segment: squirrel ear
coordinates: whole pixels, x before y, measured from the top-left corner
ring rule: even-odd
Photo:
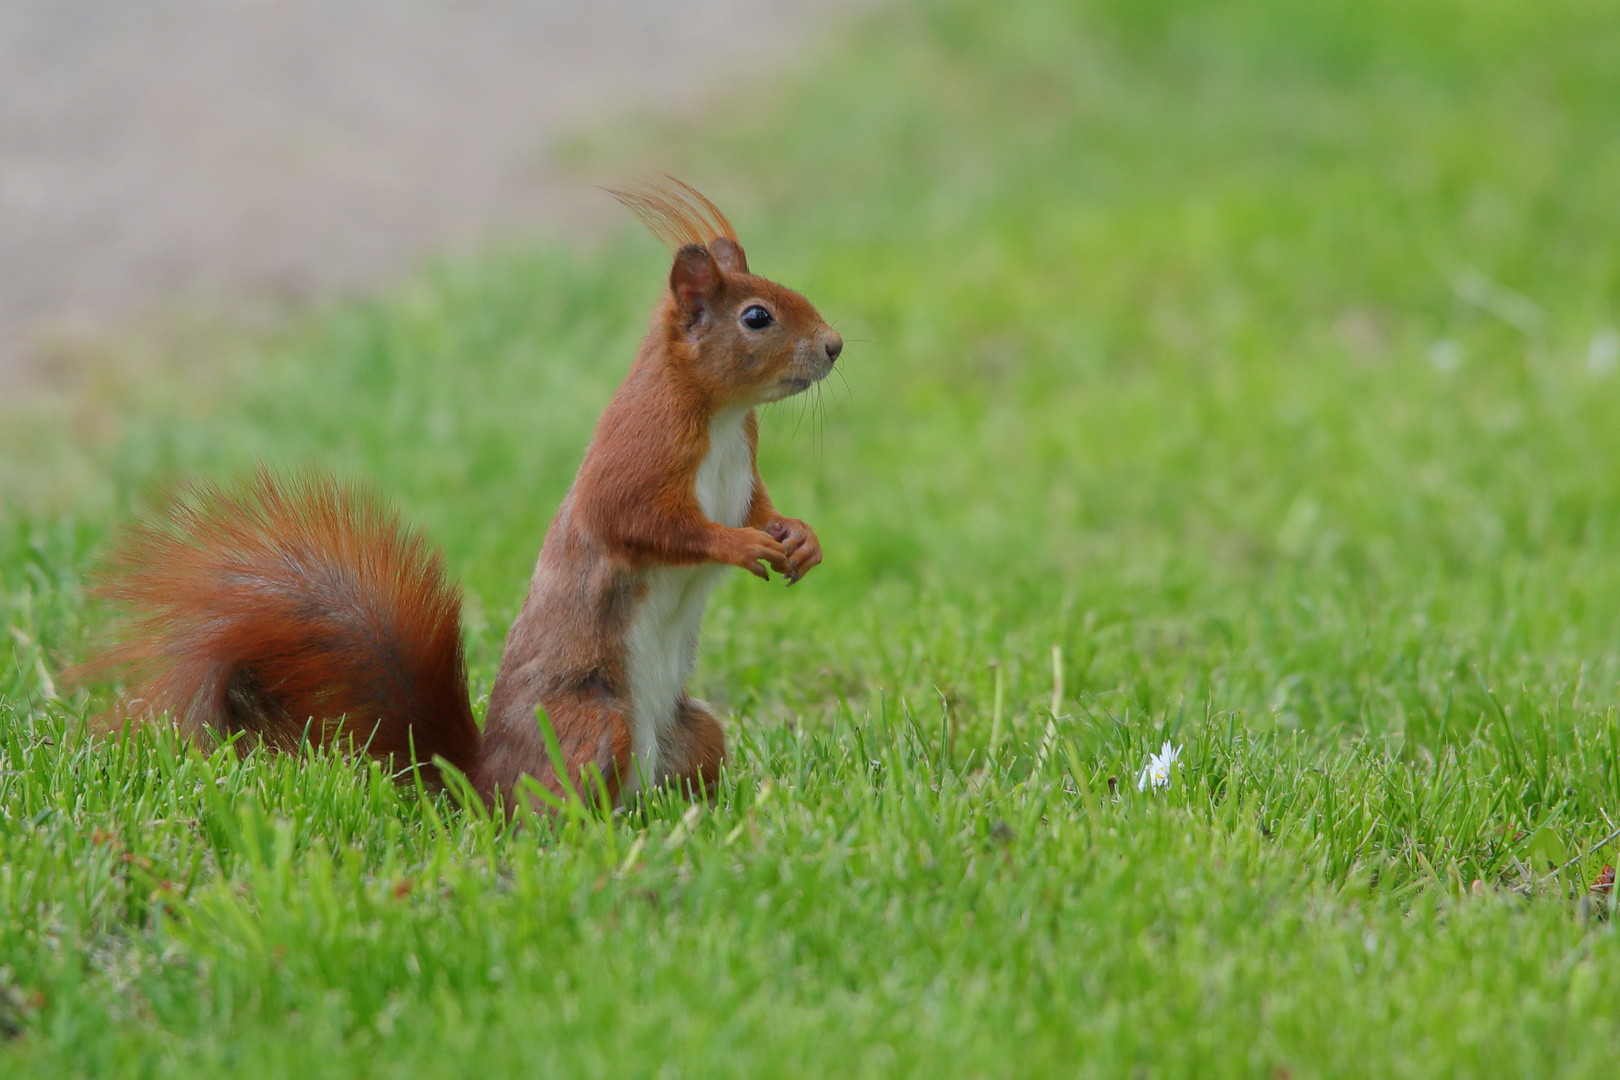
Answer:
[[[721,271],[707,249],[698,244],[686,244],[676,252],[669,279],[670,290],[680,309],[689,316],[696,317],[703,312],[706,301],[718,291],[721,281]]]
[[[749,272],[744,251],[736,241],[721,236],[711,241],[708,248],[714,259],[725,272],[746,274]]]

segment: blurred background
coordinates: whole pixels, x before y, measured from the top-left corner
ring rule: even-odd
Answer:
[[[671,5],[650,0],[145,0],[7,0],[0,15],[0,387],[13,385],[88,336],[179,307],[257,319],[313,298],[377,286],[434,251],[468,247],[514,232],[588,232],[606,210],[589,183],[560,175],[568,137],[615,119],[688,113],[709,96],[806,56],[849,0],[703,0]]]
[[[0,324],[50,394],[0,389],[0,734],[27,806],[0,819],[1,959],[47,991],[37,1058],[62,1075],[139,1074],[135,1056],[282,1075],[497,1071],[655,1074],[679,1047],[736,1054],[730,1075],[1006,1075],[1393,1076],[1613,1075],[1619,937],[1560,903],[1475,902],[1477,885],[1531,883],[1524,862],[1582,853],[1580,891],[1611,863],[1620,769],[1620,21],[1614,0],[910,0],[870,4],[443,0],[0,0]],[[426,534],[464,587],[468,668],[480,711],[544,534],[667,280],[670,255],[594,185],[656,169],[686,178],[726,209],[756,270],[805,293],[847,340],[834,377],[761,413],[760,465],[778,508],[814,524],[827,560],[791,591],[735,573],[712,595],[693,689],[722,713],[742,792],[779,782],[759,836],[703,857],[661,842],[668,903],[643,904],[645,878],[592,842],[547,852],[525,939],[454,929],[529,902],[479,849],[459,887],[388,893],[421,828],[309,769],[249,766],[276,795],[251,820],[187,761],[152,782],[139,757],[62,736],[85,703],[58,688],[107,620],[83,587],[111,531],[184,478],[314,467],[371,485]],[[248,874],[207,885],[212,922],[146,917],[175,903],[94,837],[111,825],[177,883],[254,836]],[[1061,821],[1114,777],[1122,788],[1167,740],[1187,750],[1165,798]],[[380,933],[374,898],[414,921]],[[91,929],[58,935],[58,912]]]
[[[829,556],[814,588],[781,595],[738,580],[717,593],[702,690],[731,705],[816,712],[883,694],[944,695],[969,726],[985,721],[991,657],[1026,718],[1050,698],[1052,645],[1067,658],[1069,692],[1163,728],[1203,714],[1237,716],[1245,726],[1429,741],[1453,738],[1448,715],[1489,711],[1478,673],[1554,701],[1620,704],[1620,254],[1614,235],[1620,158],[1620,17],[1591,0],[1079,0],[778,3],[263,2],[29,0],[4,7],[4,323],[74,393],[0,426],[0,519],[15,522],[9,552],[62,581],[60,631],[23,628],[74,653],[78,581],[110,524],[186,474],[226,477],[257,460],[366,478],[427,530],[467,586],[473,675],[487,680],[546,527],[667,276],[667,254],[594,185],[657,169],[689,179],[728,211],[757,269],[809,295],[850,343],[833,379],[763,415],[762,467],[781,506],[815,524]]]

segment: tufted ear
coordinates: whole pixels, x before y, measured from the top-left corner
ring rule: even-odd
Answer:
[[[720,236],[709,243],[708,248],[715,261],[727,273],[748,274],[748,269],[745,253],[740,245],[734,240]]]
[[[670,290],[681,311],[693,320],[703,315],[709,303],[719,292],[722,280],[720,268],[706,247],[695,244],[686,244],[676,251],[669,279]]]

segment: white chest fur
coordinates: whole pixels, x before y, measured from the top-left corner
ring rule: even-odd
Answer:
[[[696,660],[700,629],[707,598],[725,567],[707,565],[690,567],[658,567],[647,571],[647,589],[632,619],[627,640],[631,711],[632,746],[637,775],[628,779],[623,790],[626,796],[635,794],[644,783],[662,780],[665,770],[661,743],[668,738],[675,722],[675,710]],[[753,462],[744,427],[748,409],[734,409],[718,413],[709,425],[709,449],[695,476],[695,495],[705,516],[722,525],[739,528],[746,519],[753,498]]]
[[[705,515],[714,522],[733,528],[740,527],[746,519],[753,497],[753,462],[745,431],[748,408],[732,408],[717,414],[709,424],[709,449],[696,474],[695,485],[698,502]]]

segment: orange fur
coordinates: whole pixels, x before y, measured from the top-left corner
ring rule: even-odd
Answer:
[[[121,642],[87,666],[86,673],[124,672],[137,683],[128,705],[139,714],[169,713],[192,737],[244,735],[279,749],[295,745],[307,729],[317,743],[343,733],[401,766],[415,759],[432,782],[434,753],[468,774],[487,799],[511,801],[522,776],[561,790],[535,716],[545,710],[574,785],[595,769],[616,801],[650,783],[713,791],[724,759],[724,736],[714,715],[683,692],[702,598],[683,575],[713,564],[740,566],[767,580],[771,568],[795,581],[822,560],[810,527],[776,512],[757,470],[755,404],[795,394],[830,372],[842,342],[800,294],[748,273],[745,255],[723,214],[693,188],[671,179],[612,192],[676,250],[668,285],[630,372],[608,404],[576,479],[547,533],[526,600],[508,635],[481,734],[470,715],[458,623],[460,594],[443,579],[442,560],[364,492],[319,477],[282,481],[263,471],[236,492],[205,485],[170,504],[155,522],[131,527],[108,565],[100,593],[126,609]],[[702,502],[721,490],[742,491],[745,500],[731,523],[712,520]],[[770,312],[768,325],[754,326],[744,318],[755,307]]]
[[[283,750],[295,747],[307,735],[314,744],[331,744],[341,732],[376,755],[407,765],[414,751],[430,784],[436,782],[435,753],[466,771],[475,766],[478,735],[468,702],[459,623],[460,591],[444,577],[442,558],[365,492],[318,476],[281,480],[262,469],[235,491],[200,482],[167,503],[157,520],[124,528],[95,593],[130,613],[118,628],[120,641],[79,671],[79,680],[121,669],[139,686],[123,705],[140,717],[168,713],[190,738],[242,736]]]

